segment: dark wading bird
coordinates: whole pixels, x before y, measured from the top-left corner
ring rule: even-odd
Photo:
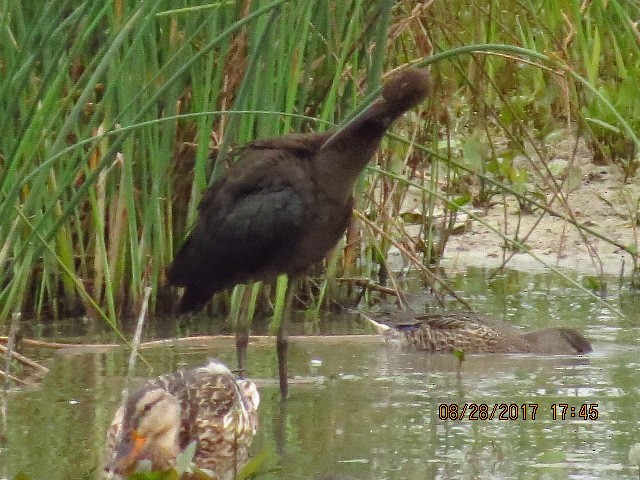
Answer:
[[[273,281],[277,275],[286,273],[291,277],[301,275],[311,266],[321,261],[336,244],[345,231],[352,216],[354,183],[377,149],[384,134],[394,120],[423,101],[429,91],[429,76],[426,70],[408,68],[394,74],[382,88],[382,96],[346,125],[334,132],[295,134],[252,142],[242,148],[238,162],[212,183],[205,192],[199,206],[199,218],[168,270],[168,283],[185,288],[179,308],[181,313],[200,310],[216,292],[250,281]],[[277,332],[277,348],[281,397],[287,397],[287,341],[283,329],[285,322],[284,317]],[[247,330],[237,333],[239,367],[243,369],[248,334]],[[289,287],[285,310],[288,314],[293,289]]]
[[[513,327],[503,322],[493,320],[478,314],[477,313],[426,314],[408,318],[406,314],[386,316],[392,325],[388,325],[378,322],[384,317],[380,315],[376,320],[365,314],[361,315],[375,326],[377,331],[393,343],[404,346],[433,353],[447,353],[457,350],[470,354],[477,353],[525,353],[566,355],[587,353],[593,351],[590,342],[573,329],[561,327],[542,329],[523,334]]]
[[[198,468],[211,470],[217,479],[232,479],[247,460],[248,450],[258,425],[257,410],[259,403],[259,395],[255,384],[247,380],[239,380],[220,362],[212,360],[208,365],[187,371],[164,375],[151,380],[129,396],[119,408],[107,433],[107,477],[118,478],[128,475],[134,471],[141,460],[150,461],[152,470],[165,470],[175,467],[177,455],[195,441],[196,446],[193,462]]]

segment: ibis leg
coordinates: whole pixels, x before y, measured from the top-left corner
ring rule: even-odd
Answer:
[[[246,377],[247,369],[247,348],[249,336],[249,326],[250,304],[252,293],[252,284],[246,286],[242,296],[241,305],[236,330],[236,345],[237,361],[239,373],[238,375],[242,378]]]
[[[277,343],[276,345],[278,361],[279,382],[281,397],[284,401],[288,396],[288,367],[287,363],[288,343],[288,339],[282,328],[280,328],[277,335]]]
[[[276,402],[273,406],[273,438],[275,443],[276,453],[281,457],[285,457],[286,453],[287,433],[287,423],[288,411],[287,413],[288,402]]]
[[[238,376],[241,378],[245,378],[247,370],[246,369],[246,362],[247,356],[246,352],[248,343],[248,328],[241,328],[247,325],[242,326],[240,325],[236,332],[236,347],[238,370]]]
[[[286,334],[285,328],[291,314],[295,285],[292,281],[288,286],[286,296],[285,305],[281,321],[276,332],[276,347],[278,362],[279,384],[280,388],[281,400],[285,400],[288,396],[288,365],[287,361],[288,345],[288,338]]]

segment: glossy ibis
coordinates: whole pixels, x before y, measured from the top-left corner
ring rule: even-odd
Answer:
[[[394,120],[423,101],[429,91],[429,75],[425,69],[407,68],[392,75],[382,88],[382,95],[361,113],[343,127],[334,132],[295,134],[254,141],[241,148],[239,161],[212,183],[204,193],[199,208],[198,220],[167,271],[169,284],[186,287],[180,303],[180,312],[198,311],[216,293],[238,284],[259,280],[271,281],[279,274],[298,276],[325,257],[344,233],[352,216],[354,183],[377,149],[384,134]],[[283,330],[285,322],[284,318],[277,332],[277,347],[281,395],[287,397],[286,339]],[[237,333],[238,358],[242,363],[248,335],[246,331]],[[289,309],[292,287],[288,288],[286,314]]]

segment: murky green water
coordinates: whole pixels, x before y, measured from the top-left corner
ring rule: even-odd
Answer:
[[[640,401],[640,298],[612,289],[607,299],[629,314],[630,321],[621,320],[583,293],[548,277],[513,273],[492,281],[480,269],[456,280],[456,287],[476,309],[530,329],[553,325],[573,326],[583,332],[593,343],[594,353],[586,357],[468,356],[460,371],[453,357],[399,352],[381,343],[346,341],[338,343],[294,342],[291,348],[291,373],[306,380],[292,386],[291,397],[284,410],[280,405],[275,381],[275,354],[272,346],[250,346],[249,370],[261,381],[260,429],[254,444],[255,453],[267,448],[280,452],[280,472],[262,478],[324,478],[375,479],[486,478],[619,479],[637,476],[638,468],[629,464],[628,449],[639,441]],[[53,354],[44,360],[51,370],[38,389],[12,391],[8,397],[7,438],[0,448],[0,479],[22,471],[34,479],[95,478],[104,441],[104,432],[120,400],[127,360],[124,350],[105,353]],[[144,352],[158,373],[199,365],[213,355],[233,365],[233,344],[209,350],[198,348],[163,348]],[[490,413],[494,404],[510,404],[512,420],[498,420],[499,407],[493,420],[464,420],[442,420],[439,416],[449,404],[486,404]],[[579,416],[581,405],[597,405],[598,419],[553,418],[553,404],[560,415],[560,404],[567,404]],[[320,330],[360,330],[362,325],[335,322],[321,323]],[[146,367],[138,366],[139,375],[147,375]]]

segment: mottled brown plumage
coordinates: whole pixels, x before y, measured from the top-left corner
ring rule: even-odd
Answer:
[[[549,354],[578,354],[587,353],[592,350],[590,343],[581,335],[573,329],[558,327],[539,330],[523,334],[508,324],[489,319],[481,315],[473,313],[451,313],[447,314],[426,314],[407,319],[405,314],[401,320],[390,318],[391,326],[382,324],[366,315],[362,315],[373,323],[377,330],[395,343],[434,353],[444,353],[459,350],[465,353],[526,353]]]
[[[257,428],[257,411],[259,397],[255,384],[247,380],[237,380],[227,367],[216,361],[212,361],[206,366],[187,371],[164,375],[149,381],[128,397],[118,410],[107,433],[107,471],[117,475],[126,475],[132,472],[141,460],[150,460],[153,470],[162,470],[174,467],[177,455],[193,442],[197,442],[193,462],[197,467],[211,470],[217,479],[233,479],[234,473],[247,461],[247,452]]]

